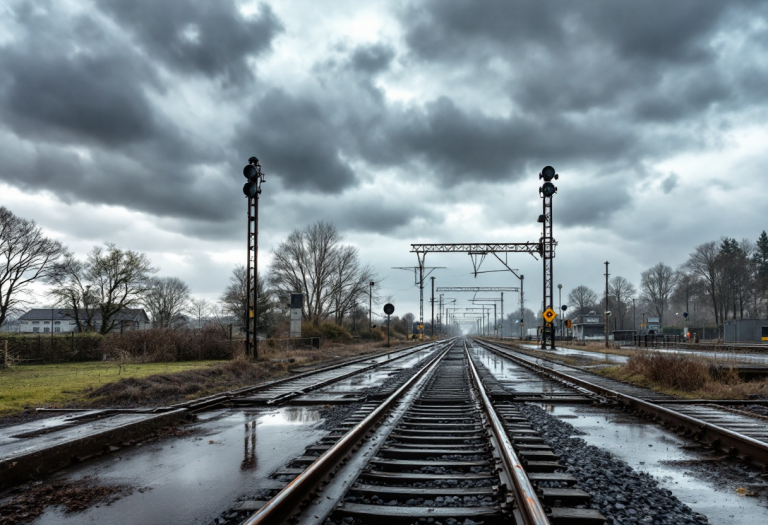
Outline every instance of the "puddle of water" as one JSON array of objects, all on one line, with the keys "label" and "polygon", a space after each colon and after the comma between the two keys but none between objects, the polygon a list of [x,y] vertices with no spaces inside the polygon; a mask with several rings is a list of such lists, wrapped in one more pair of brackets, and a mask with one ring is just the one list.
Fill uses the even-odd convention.
[{"label": "puddle of water", "polygon": [[95,507],[80,513],[66,514],[57,509],[48,509],[34,524],[39,525],[97,523],[163,525],[173,523],[208,523],[233,506],[241,495],[252,497],[258,491],[261,481],[293,458],[302,454],[305,447],[315,442],[327,432],[316,429],[321,419],[318,409],[303,407],[284,407],[267,412],[233,410],[207,413],[194,427],[198,431],[193,435],[180,438],[171,438],[137,447],[131,447],[91,462],[68,473],[66,477],[74,480],[91,475],[103,483],[128,485],[134,488],[133,493],[107,506]]},{"label": "puddle of water", "polygon": [[685,467],[677,467],[663,463],[670,461],[694,461],[702,458],[695,452],[682,449],[688,442],[682,440],[675,434],[653,424],[631,419],[624,413],[590,407],[572,407],[547,405],[541,407],[555,416],[563,419],[586,434],[579,436],[590,444],[608,450],[625,461],[635,469],[649,473],[664,487],[672,491],[675,496],[697,512],[707,516],[711,525],[768,523],[768,508],[761,506],[757,498],[742,497],[706,481],[685,473]]}]

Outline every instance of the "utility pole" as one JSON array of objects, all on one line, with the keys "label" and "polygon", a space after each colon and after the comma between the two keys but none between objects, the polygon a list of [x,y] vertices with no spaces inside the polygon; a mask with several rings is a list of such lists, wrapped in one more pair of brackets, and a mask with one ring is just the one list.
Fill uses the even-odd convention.
[{"label": "utility pole", "polygon": [[434,340],[434,305],[435,301],[434,292],[434,286],[435,276],[430,277],[431,281],[431,340]]},{"label": "utility pole", "polygon": [[524,290],[523,292],[524,275],[520,275],[520,311],[521,315],[520,326],[520,336],[521,342],[523,339],[523,334],[524,312]]},{"label": "utility pole", "polygon": [[503,332],[504,314],[503,303],[504,305],[503,298],[503,292],[501,292],[501,326],[500,330],[499,339],[503,339]]},{"label": "utility pole", "polygon": [[439,313],[440,331],[440,335],[442,335],[444,331],[444,325],[443,327],[445,320],[443,314],[443,300],[444,294],[440,294],[439,297]]},{"label": "utility pole", "polygon": [[607,260],[605,263],[606,268],[605,275],[605,340],[605,347],[608,348],[609,346],[609,320],[611,313],[609,309],[609,280],[608,282],[609,275],[608,271],[609,263]]}]

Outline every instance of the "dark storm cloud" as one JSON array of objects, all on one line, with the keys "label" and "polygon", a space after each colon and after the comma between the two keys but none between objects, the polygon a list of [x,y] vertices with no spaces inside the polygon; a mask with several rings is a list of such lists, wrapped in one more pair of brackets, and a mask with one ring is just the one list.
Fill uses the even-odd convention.
[{"label": "dark storm cloud", "polygon": [[418,176],[434,178],[453,184],[476,180],[510,182],[529,175],[531,162],[538,170],[541,162],[559,164],[585,162],[596,157],[609,157],[618,151],[631,152],[635,144],[633,134],[614,123],[592,120],[574,121],[562,116],[546,116],[536,119],[524,116],[490,117],[479,112],[461,109],[450,98],[442,97],[422,108],[412,108],[390,116],[384,128],[387,132],[356,135],[360,150],[368,162],[385,165],[395,162],[418,162],[422,167]]},{"label": "dark storm cloud", "polygon": [[388,68],[395,55],[394,50],[390,47],[380,43],[375,44],[358,46],[351,55],[351,64],[353,69],[369,74],[377,73]]},{"label": "dark storm cloud", "polygon": [[[0,144],[4,165],[2,181],[32,192],[49,191],[64,202],[86,202],[120,206],[164,217],[192,217],[220,221],[232,215],[231,201],[239,197],[239,169],[221,160],[232,157],[225,143],[211,138],[203,127],[184,128],[174,120],[173,114],[158,102],[173,88],[148,56],[159,21],[148,22],[153,27],[146,36],[150,44],[137,48],[120,29],[123,24],[132,27],[141,11],[136,3],[122,21],[116,16],[115,26],[97,12],[72,13],[59,3],[41,1],[32,10],[26,2],[8,11],[14,33],[0,48],[0,116],[6,141]],[[215,37],[223,41],[200,54],[169,50],[166,59],[176,58],[178,68],[197,68],[203,74],[231,76],[247,57],[262,53],[281,26],[268,9],[263,6],[258,17],[238,20],[232,4],[223,2],[204,7],[191,6],[178,20],[185,23],[199,19],[202,43],[217,31],[227,33]],[[157,4],[158,18],[172,25],[170,3]],[[242,40],[238,35],[246,29],[258,30],[259,38]],[[169,82],[178,82],[185,78],[175,73]],[[215,7],[221,6],[222,14],[216,14]]]},{"label": "dark storm cloud", "polygon": [[594,227],[610,229],[613,225],[610,220],[631,204],[631,197],[626,184],[618,184],[606,178],[599,181],[567,187],[562,183],[558,189],[567,190],[558,192],[553,200],[554,217],[557,224],[570,228],[581,227]]},{"label": "dark storm cloud", "polygon": [[397,200],[385,197],[385,192],[373,192],[366,194],[345,195],[337,197],[327,197],[320,201],[309,195],[302,195],[277,202],[265,203],[261,205],[265,215],[263,220],[265,227],[284,228],[288,224],[299,227],[321,220],[332,223],[342,232],[378,233],[384,235],[406,230],[413,230],[426,223],[437,225],[443,223],[443,218],[430,203],[417,198],[402,200]]},{"label": "dark storm cloud", "polygon": [[270,48],[273,38],[284,29],[268,5],[261,4],[258,17],[245,18],[232,0],[218,0],[214,2],[203,0],[186,1],[175,0],[158,2],[153,0],[134,0],[127,2],[120,0],[108,0],[99,3],[100,7],[114,18],[115,23],[130,30],[136,35],[139,45],[150,58],[158,58],[171,67],[180,71],[200,73],[210,77],[224,76],[228,81],[239,83],[251,78],[250,70],[247,66],[246,58],[257,56]]},{"label": "dark storm cloud", "polygon": [[[611,110],[617,117],[626,119],[673,120],[692,116],[716,103],[732,103],[736,97],[750,104],[761,103],[762,91],[754,85],[754,76],[747,71],[719,65],[723,37],[731,33],[738,38],[748,36],[750,43],[761,33],[754,21],[768,19],[766,4],[751,0],[740,2],[700,2],[689,0],[671,3],[661,1],[628,3],[608,1],[558,4],[557,8],[530,0],[521,2],[491,1],[471,4],[433,1],[412,4],[401,16],[406,29],[406,39],[415,58],[457,67],[469,64],[472,57],[477,75],[486,75],[490,59],[502,60],[510,68],[509,95],[521,112]],[[751,44],[747,55],[757,48]]]},{"label": "dark storm cloud", "polygon": [[269,92],[255,104],[245,124],[238,134],[239,149],[244,152],[259,151],[259,157],[265,159],[265,170],[279,177],[284,187],[288,189],[313,190],[323,193],[337,193],[357,184],[354,172],[343,158],[342,153],[346,133],[333,108],[320,97],[292,95],[278,88]]},{"label": "dark storm cloud", "polygon": [[[53,19],[57,15],[55,11],[47,15],[18,12],[18,19],[27,29],[19,44],[0,48],[0,66],[4,73],[4,81],[0,81],[0,110],[4,122],[19,135],[64,142],[97,143],[109,146],[145,139],[155,134],[155,120],[142,83],[154,83],[153,73],[141,61],[110,41],[104,30],[89,16],[75,17],[70,28],[57,25]],[[81,42],[73,44],[74,35],[80,35]],[[49,27],[47,31],[38,32],[39,27]]]}]

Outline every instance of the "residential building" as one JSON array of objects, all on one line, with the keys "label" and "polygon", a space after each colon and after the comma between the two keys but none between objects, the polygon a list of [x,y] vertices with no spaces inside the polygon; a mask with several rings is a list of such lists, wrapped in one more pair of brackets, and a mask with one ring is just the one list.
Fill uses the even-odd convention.
[{"label": "residential building", "polygon": [[[77,322],[74,315],[74,310],[63,308],[34,308],[19,317],[20,333],[65,333],[78,331]],[[112,331],[133,330],[146,330],[151,328],[151,322],[144,309],[125,309],[116,315],[116,328]],[[102,316],[98,311],[93,314],[92,323],[95,331],[99,331],[102,323]]]}]

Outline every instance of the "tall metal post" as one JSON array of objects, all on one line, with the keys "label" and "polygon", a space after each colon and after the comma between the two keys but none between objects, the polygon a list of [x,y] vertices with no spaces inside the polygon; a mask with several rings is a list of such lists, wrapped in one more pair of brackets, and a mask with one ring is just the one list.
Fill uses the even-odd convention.
[{"label": "tall metal post", "polygon": [[375,283],[374,281],[370,281],[369,290],[369,332],[373,331],[372,330],[372,288],[374,287]]},{"label": "tall metal post", "polygon": [[443,300],[444,294],[440,294],[439,297],[439,313],[440,331],[440,335],[442,335],[444,331],[444,324],[445,320],[443,314]]},{"label": "tall metal post", "polygon": [[562,284],[558,284],[559,298],[559,304],[558,313],[560,317],[560,323],[559,323],[561,327],[560,333],[561,337],[561,341],[564,340],[563,319],[562,320],[563,315],[562,304]]},{"label": "tall metal post", "polygon": [[423,290],[424,278],[423,271],[424,273],[424,268],[423,264],[419,264],[419,279],[420,301],[419,326],[419,340],[423,340]]},{"label": "tall metal post", "polygon": [[520,275],[520,311],[521,315],[520,328],[520,336],[521,342],[523,339],[523,333],[524,311],[524,275]]},{"label": "tall metal post", "polygon": [[434,340],[434,304],[435,300],[434,295],[434,284],[435,276],[430,277],[431,281],[431,339]]},{"label": "tall metal post", "polygon": [[503,304],[504,306],[503,297],[503,292],[501,292],[501,326],[499,339],[503,339],[503,333],[504,315],[504,311]]},{"label": "tall metal post", "polygon": [[608,348],[609,346],[609,321],[610,317],[609,298],[609,275],[608,271],[609,263],[607,260],[604,264],[605,264],[606,268],[605,275],[605,333],[605,347]]},{"label": "tall metal post", "polygon": [[247,261],[246,270],[244,323],[246,328],[245,352],[246,358],[258,359],[258,338],[257,334],[258,322],[258,207],[259,198],[261,191],[261,185],[265,180],[257,157],[250,157],[247,164],[243,169],[243,174],[248,181],[243,187],[243,192],[247,198]]},{"label": "tall metal post", "polygon": [[[555,254],[554,250],[556,243],[553,237],[553,224],[552,201],[557,189],[550,180],[559,178],[552,166],[546,166],[538,176],[545,181],[539,190],[542,198],[543,212],[539,219],[542,224],[541,250],[543,269],[543,296],[544,308],[551,308],[554,303],[553,292],[553,261]],[[545,322],[541,345],[541,349],[546,349],[546,339],[550,337],[550,348],[555,350],[555,336],[553,322]]]}]

